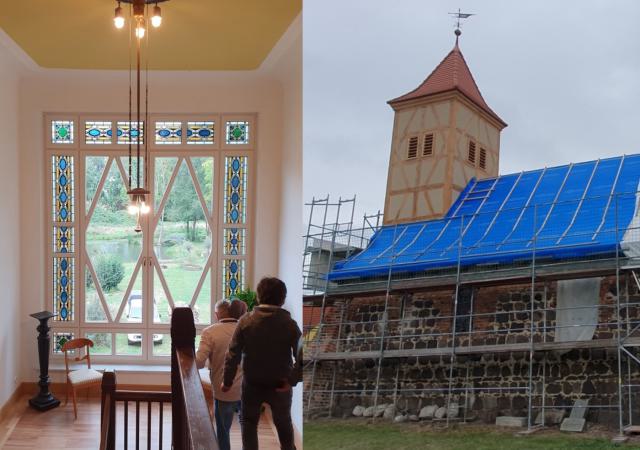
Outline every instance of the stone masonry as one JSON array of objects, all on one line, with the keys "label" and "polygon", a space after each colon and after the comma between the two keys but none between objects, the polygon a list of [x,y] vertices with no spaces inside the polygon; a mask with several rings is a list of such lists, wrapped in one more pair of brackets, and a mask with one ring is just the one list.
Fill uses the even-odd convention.
[{"label": "stone masonry", "polygon": [[[444,406],[447,401],[447,391],[450,382],[453,389],[452,400],[461,405],[460,415],[493,423],[498,415],[526,416],[528,405],[529,351],[458,354],[452,367],[449,356],[409,356],[398,358],[384,358],[379,369],[377,357],[317,362],[312,391],[310,382],[312,364],[307,365],[305,376],[305,394],[312,392],[312,415],[349,416],[355,405],[373,406],[379,370],[378,404],[394,403],[400,413],[417,414],[422,407],[433,404]],[[382,335],[386,350],[408,350],[450,347],[453,341],[452,330],[456,329],[456,346],[498,345],[530,342],[531,333],[531,285],[516,285],[460,289],[457,315],[454,325],[453,313],[454,295],[452,290],[391,294],[385,311],[385,295],[348,298],[327,317],[317,342],[323,352],[379,352]],[[545,405],[569,408],[576,399],[589,399],[591,405],[615,405],[617,401],[617,349],[586,348],[561,351],[535,352],[532,366],[534,406],[541,406],[543,389]],[[556,282],[546,282],[537,284],[533,296],[533,338],[535,342],[554,342]],[[593,339],[614,339],[617,327],[615,277],[601,280],[599,320]],[[616,425],[617,409],[592,408],[587,419]],[[628,369],[626,358],[623,362],[623,375],[629,372],[634,383],[640,381],[640,366],[633,363]],[[629,299],[640,298],[637,288],[629,283]],[[638,308],[629,308],[629,316],[640,318]],[[640,399],[633,395],[632,402],[634,409],[640,409]],[[339,392],[331,394],[332,385]],[[626,299],[626,286],[621,288]],[[543,372],[547,382],[542,384]],[[628,398],[625,392],[625,409]]]}]

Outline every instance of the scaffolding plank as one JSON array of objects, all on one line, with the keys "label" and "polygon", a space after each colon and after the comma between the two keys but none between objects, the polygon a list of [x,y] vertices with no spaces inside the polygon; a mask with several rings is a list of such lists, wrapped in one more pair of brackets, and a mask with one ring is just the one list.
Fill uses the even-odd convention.
[{"label": "scaffolding plank", "polygon": [[[534,351],[556,351],[589,348],[617,348],[617,339],[599,339],[597,340],[583,341],[561,342],[534,343],[533,347]],[[523,343],[472,346],[459,346],[455,347],[455,355],[514,352],[529,351],[532,346],[528,341]],[[386,350],[382,353],[384,358],[394,358],[428,356],[443,356],[452,354],[452,347],[440,347],[442,348],[420,349]],[[309,355],[309,359],[325,360],[376,359],[380,356],[380,352],[376,350],[374,351],[352,352],[348,351],[342,352],[324,352],[313,355]],[[630,338],[628,345],[640,345],[640,338]]]}]

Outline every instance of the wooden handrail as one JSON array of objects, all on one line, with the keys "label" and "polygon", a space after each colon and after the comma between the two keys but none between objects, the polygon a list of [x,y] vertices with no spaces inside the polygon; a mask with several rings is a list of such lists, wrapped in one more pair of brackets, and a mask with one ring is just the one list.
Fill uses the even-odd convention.
[{"label": "wooden handrail", "polygon": [[172,436],[174,450],[218,450],[217,441],[195,360],[195,325],[192,310],[186,306],[173,309],[171,321],[171,344],[172,424],[173,431]]}]

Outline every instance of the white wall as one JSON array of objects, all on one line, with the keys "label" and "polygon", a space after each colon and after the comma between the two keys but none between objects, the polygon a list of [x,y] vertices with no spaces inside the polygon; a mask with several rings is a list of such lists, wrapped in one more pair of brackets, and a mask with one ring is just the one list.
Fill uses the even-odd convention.
[{"label": "white wall", "polygon": [[[302,167],[302,26],[300,15],[279,42],[278,47],[283,53],[265,62],[265,69],[272,73],[283,85],[283,123],[280,196],[279,251],[279,267],[278,276],[287,284],[288,294],[286,307],[302,329],[302,279],[303,229]],[[294,391],[292,414],[295,419],[297,429],[302,431],[302,385],[300,384]]]},{"label": "white wall", "polygon": [[[15,49],[0,43],[0,137],[0,197],[0,247],[2,251],[2,263],[0,267],[0,284],[2,291],[0,298],[0,349],[2,349],[2,361],[0,365],[0,406],[6,402],[17,387],[16,380],[19,380],[21,352],[19,345],[21,335],[19,326],[22,315],[20,307],[20,276],[21,258],[19,245],[21,236],[19,218],[19,180],[18,144],[19,82],[20,72],[25,68],[15,53]],[[32,335],[35,330],[36,321],[31,319]]]}]

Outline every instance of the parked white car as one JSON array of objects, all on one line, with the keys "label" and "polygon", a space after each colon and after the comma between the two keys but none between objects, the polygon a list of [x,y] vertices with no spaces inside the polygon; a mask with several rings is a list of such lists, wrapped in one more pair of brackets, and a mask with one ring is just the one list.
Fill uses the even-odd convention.
[{"label": "parked white car", "polygon": [[[127,312],[126,316],[128,321],[134,323],[142,323],[142,295],[141,291],[132,291],[129,296],[127,304]],[[142,335],[139,333],[131,333],[127,335],[129,345],[140,345],[142,341]],[[153,334],[153,340],[155,346],[162,343],[164,335],[160,334]],[[154,298],[154,308],[153,315],[155,324],[160,322],[160,318]]]}]

